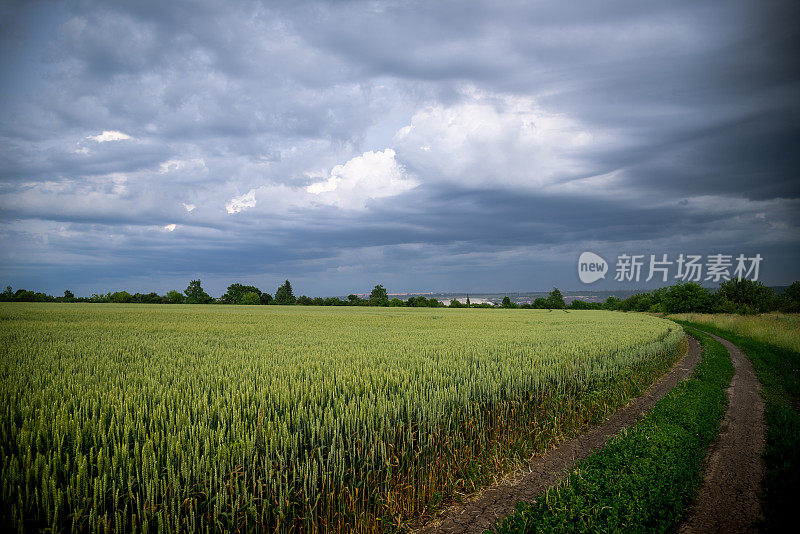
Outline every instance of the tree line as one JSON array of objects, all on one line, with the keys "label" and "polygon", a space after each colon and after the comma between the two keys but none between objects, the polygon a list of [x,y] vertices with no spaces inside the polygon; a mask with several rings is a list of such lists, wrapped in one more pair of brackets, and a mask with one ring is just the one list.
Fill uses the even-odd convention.
[{"label": "tree line", "polygon": [[609,310],[661,313],[730,313],[746,315],[778,311],[793,313],[800,313],[800,282],[796,281],[778,295],[773,289],[764,285],[760,282],[744,279],[732,279],[722,283],[717,290],[712,290],[693,282],[680,282],[674,285],[647,292],[637,293],[624,300],[611,296],[603,304],[589,304],[573,300],[572,309],[584,309],[598,307]]},{"label": "tree line", "polygon": [[762,283],[742,279],[723,282],[718,290],[712,290],[693,282],[682,282],[649,292],[637,293],[626,299],[610,297],[603,303],[587,302],[576,298],[568,305],[559,289],[555,288],[545,297],[538,297],[529,303],[517,304],[506,295],[499,305],[490,303],[472,304],[467,295],[465,304],[454,298],[448,304],[431,297],[419,296],[406,299],[390,298],[383,285],[376,285],[366,299],[351,293],[347,298],[295,296],[289,279],[276,289],[274,296],[254,286],[237,283],[229,285],[225,294],[218,298],[211,297],[202,287],[200,280],[191,280],[183,292],[172,290],[163,295],[156,293],[131,293],[123,291],[95,294],[90,297],[77,297],[67,289],[62,297],[21,289],[14,291],[9,285],[0,296],[0,302],[78,302],[103,303],[184,304],[291,305],[421,307],[536,309],[593,309],[663,313],[728,313],[751,314],[778,310],[795,313],[800,312],[800,282],[795,282],[779,295]]}]

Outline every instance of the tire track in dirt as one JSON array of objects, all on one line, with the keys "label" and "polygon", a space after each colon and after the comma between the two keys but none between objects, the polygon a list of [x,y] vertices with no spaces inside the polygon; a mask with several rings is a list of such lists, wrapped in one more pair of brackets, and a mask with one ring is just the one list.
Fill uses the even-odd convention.
[{"label": "tire track in dirt", "polygon": [[762,458],[765,431],[764,404],[761,394],[761,385],[755,374],[751,363],[734,344],[717,336],[712,336],[726,347],[730,354],[734,367],[734,375],[730,385],[726,391],[729,401],[728,409],[720,427],[720,432],[706,459],[704,481],[696,500],[689,513],[689,519],[679,528],[681,533],[722,532],[726,533],[755,532],[762,517],[760,497],[764,467]]},{"label": "tire track in dirt", "polygon": [[633,424],[647,412],[682,380],[690,376],[700,360],[700,344],[690,336],[688,353],[641,396],[613,414],[600,425],[576,437],[559,444],[556,448],[532,459],[528,465],[512,473],[497,483],[462,502],[445,509],[427,523],[414,530],[415,534],[479,534],[512,512],[516,503],[526,500],[531,500],[544,490],[556,484],[575,463],[602,448],[609,439],[625,428]]}]

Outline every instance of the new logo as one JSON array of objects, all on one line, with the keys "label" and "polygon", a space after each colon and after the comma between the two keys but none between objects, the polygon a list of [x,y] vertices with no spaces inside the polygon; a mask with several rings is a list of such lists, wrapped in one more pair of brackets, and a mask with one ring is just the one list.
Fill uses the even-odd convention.
[{"label": "new logo", "polygon": [[608,264],[602,257],[592,252],[585,251],[581,254],[578,261],[578,275],[581,282],[589,284],[605,277],[608,271]]}]

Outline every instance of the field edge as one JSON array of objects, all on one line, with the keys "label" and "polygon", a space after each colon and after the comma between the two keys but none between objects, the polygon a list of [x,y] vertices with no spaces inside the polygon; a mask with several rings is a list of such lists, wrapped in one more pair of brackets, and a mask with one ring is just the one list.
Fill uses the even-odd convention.
[{"label": "field edge", "polygon": [[703,464],[707,451],[718,435],[720,422],[727,406],[725,391],[733,375],[733,367],[727,350],[710,336],[685,325],[702,346],[702,359],[691,378],[682,382],[637,423],[614,438],[601,450],[578,463],[560,484],[543,493],[531,502],[518,503],[514,512],[495,525],[494,530],[500,534],[539,532],[612,531],[622,528],[632,531],[670,531],[677,527],[702,483]]}]

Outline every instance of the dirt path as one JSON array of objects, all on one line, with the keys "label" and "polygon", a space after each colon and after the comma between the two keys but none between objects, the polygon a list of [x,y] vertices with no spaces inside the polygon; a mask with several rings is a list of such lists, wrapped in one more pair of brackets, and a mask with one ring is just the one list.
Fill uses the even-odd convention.
[{"label": "dirt path", "polygon": [[698,341],[689,337],[689,351],[678,363],[643,395],[615,413],[599,426],[559,445],[554,449],[532,460],[529,465],[513,473],[501,481],[463,502],[446,509],[435,519],[416,530],[416,534],[436,534],[440,533],[457,534],[479,534],[513,511],[515,503],[525,500],[530,500],[546,489],[556,484],[577,461],[602,448],[609,439],[623,429],[634,423],[682,380],[691,375],[700,359],[700,347]]},{"label": "dirt path", "polygon": [[761,395],[761,387],[750,362],[735,345],[717,336],[713,336],[727,348],[731,356],[735,371],[730,386],[726,392],[729,399],[729,406],[721,426],[720,433],[707,458],[704,482],[688,520],[680,529],[681,533],[719,532],[732,533],[756,531],[762,512],[759,496],[764,468],[761,456],[764,449],[764,405]]}]

